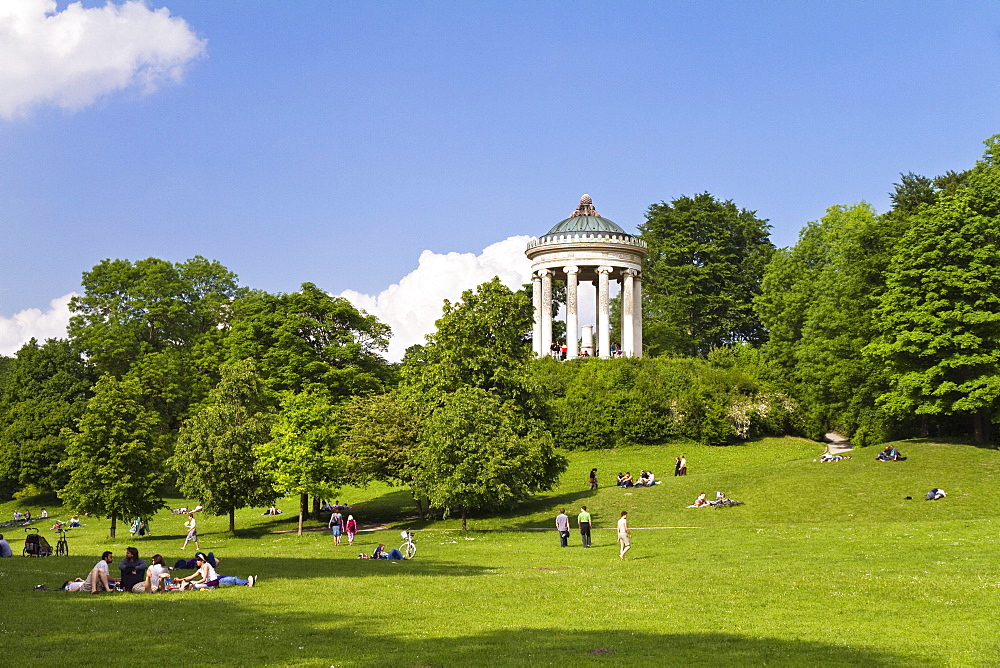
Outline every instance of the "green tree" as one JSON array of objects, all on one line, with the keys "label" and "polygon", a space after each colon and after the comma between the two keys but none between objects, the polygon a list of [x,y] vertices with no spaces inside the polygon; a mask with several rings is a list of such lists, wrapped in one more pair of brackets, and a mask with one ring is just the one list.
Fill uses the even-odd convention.
[{"label": "green tree", "polygon": [[267,471],[275,490],[282,494],[297,494],[301,497],[297,535],[301,535],[309,495],[330,497],[343,483],[347,472],[347,458],[338,451],[339,440],[337,409],[331,404],[329,396],[324,393],[308,391],[299,393],[288,391],[282,394],[279,412],[271,428],[271,440],[258,446],[257,453],[262,470]]},{"label": "green tree", "polygon": [[477,387],[463,387],[440,397],[441,404],[421,426],[420,444],[415,454],[416,465],[413,486],[416,494],[427,497],[433,507],[461,509],[462,529],[467,530],[467,510],[495,510],[509,507],[537,492],[550,489],[568,462],[554,450],[551,435],[541,422],[526,418],[520,411],[498,398],[496,394]]},{"label": "green tree", "polygon": [[111,519],[110,537],[115,539],[117,519],[135,516],[149,516],[164,506],[159,488],[166,478],[165,465],[166,454],[157,431],[158,417],[143,406],[141,388],[135,379],[120,381],[109,375],[103,375],[94,386],[94,394],[78,422],[77,431],[64,430],[64,437],[68,440],[67,455],[61,466],[68,472],[68,483],[59,493],[66,504],[77,511]]},{"label": "green tree", "polygon": [[46,491],[55,491],[65,485],[67,479],[57,464],[65,457],[66,442],[61,433],[64,428],[72,427],[83,413],[93,380],[91,370],[71,342],[59,339],[50,339],[41,345],[34,338],[22,346],[8,365],[8,386],[0,401],[0,488],[8,495],[14,487],[24,488],[32,484]]},{"label": "green tree", "polygon": [[920,208],[909,218],[909,225],[889,266],[886,290],[881,296],[874,320],[881,336],[867,348],[867,353],[887,366],[891,387],[878,400],[894,414],[962,415],[971,417],[976,442],[989,442],[992,416],[1000,396],[1000,350],[995,345],[1000,333],[1000,134],[986,141],[987,150],[963,186],[939,195],[934,203]]},{"label": "green tree", "polygon": [[664,202],[650,206],[644,223],[640,225],[640,238],[648,244],[649,253],[646,259],[643,276],[644,338],[649,354],[656,355],[665,353],[703,355],[715,347],[740,342],[758,343],[763,340],[765,332],[752,308],[752,300],[759,292],[764,270],[774,251],[769,235],[770,226],[751,211],[737,208],[731,200],[719,201],[706,192],[693,197],[681,196],[668,204]]},{"label": "green tree", "polygon": [[410,348],[403,364],[404,382],[430,395],[451,393],[463,387],[475,387],[493,392],[503,400],[510,400],[530,410],[534,403],[531,390],[527,383],[526,366],[533,357],[529,336],[533,321],[533,313],[530,300],[523,292],[513,292],[495,278],[475,289],[463,292],[461,300],[455,303],[445,300],[442,317],[436,322],[437,331],[427,336],[426,346]]},{"label": "green tree", "polygon": [[392,379],[391,370],[381,355],[387,348],[390,329],[374,317],[359,311],[344,298],[331,296],[310,283],[304,283],[299,291],[291,294],[272,295],[264,292],[252,292],[233,304],[234,318],[226,344],[228,360],[254,359],[267,386],[274,391],[324,391],[337,401],[354,395],[380,392]]},{"label": "green tree", "polygon": [[795,396],[804,404],[810,435],[817,437],[830,428],[852,434],[860,429],[874,438],[885,435],[885,415],[874,409],[874,396],[885,389],[885,377],[882,366],[861,353],[875,335],[871,314],[884,288],[884,268],[895,249],[902,231],[899,216],[878,216],[867,203],[830,207],[822,220],[805,226],[795,247],[777,252],[766,271],[761,294],[755,300],[755,307],[770,336],[763,347],[767,359],[777,365]]},{"label": "green tree", "polygon": [[118,379],[128,375],[140,381],[145,404],[159,413],[165,431],[174,431],[180,427],[190,407],[202,399],[217,381],[220,350],[232,302],[241,292],[235,275],[217,262],[197,256],[182,263],[173,263],[155,258],[131,262],[127,260],[105,260],[83,275],[84,295],[71,299],[70,308],[73,314],[67,331],[100,374],[111,374]]},{"label": "green tree", "polygon": [[235,535],[235,509],[270,503],[276,495],[268,477],[259,465],[256,450],[270,440],[271,414],[267,412],[263,386],[252,359],[222,365],[220,382],[210,393],[206,402],[188,419],[180,430],[171,464],[178,477],[178,487],[185,495],[200,500],[206,511],[215,515],[229,514],[229,532]]}]

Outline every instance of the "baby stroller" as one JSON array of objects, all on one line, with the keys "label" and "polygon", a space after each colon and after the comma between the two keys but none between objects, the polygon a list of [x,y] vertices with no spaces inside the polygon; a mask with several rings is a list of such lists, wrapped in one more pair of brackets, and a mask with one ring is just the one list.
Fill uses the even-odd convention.
[{"label": "baby stroller", "polygon": [[26,536],[22,555],[27,557],[29,556],[46,557],[52,555],[52,548],[45,538],[38,534],[38,528],[25,528]]}]

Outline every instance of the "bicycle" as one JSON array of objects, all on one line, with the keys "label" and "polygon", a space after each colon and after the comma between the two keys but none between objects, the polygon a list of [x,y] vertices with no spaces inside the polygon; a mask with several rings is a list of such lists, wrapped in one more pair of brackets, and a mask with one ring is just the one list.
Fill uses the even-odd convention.
[{"label": "bicycle", "polygon": [[401,545],[399,549],[402,554],[404,559],[411,559],[415,556],[417,549],[413,537],[413,533],[409,531],[402,531],[401,535],[406,541]]},{"label": "bicycle", "polygon": [[68,542],[66,538],[69,529],[60,528],[57,530],[60,535],[56,548],[56,556],[69,556]]}]

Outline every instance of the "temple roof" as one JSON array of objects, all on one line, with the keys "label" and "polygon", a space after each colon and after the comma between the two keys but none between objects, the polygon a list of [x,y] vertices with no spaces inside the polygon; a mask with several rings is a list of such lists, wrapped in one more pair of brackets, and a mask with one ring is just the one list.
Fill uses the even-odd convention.
[{"label": "temple roof", "polygon": [[629,235],[622,228],[612,221],[601,216],[594,207],[590,195],[584,194],[581,199],[579,207],[567,218],[553,226],[545,236],[586,232],[591,232]]}]

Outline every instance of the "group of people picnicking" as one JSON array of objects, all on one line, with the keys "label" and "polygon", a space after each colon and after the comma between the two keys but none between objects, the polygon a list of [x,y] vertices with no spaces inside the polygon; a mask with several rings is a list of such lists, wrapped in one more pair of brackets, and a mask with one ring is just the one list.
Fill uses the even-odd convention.
[{"label": "group of people picnicking", "polygon": [[[110,564],[115,560],[112,551],[105,551],[86,578],[78,578],[65,582],[61,590],[90,593],[113,592],[149,593],[198,589],[212,589],[225,586],[256,586],[257,576],[250,575],[247,579],[219,574],[217,570],[220,560],[211,553],[197,552],[192,560],[180,560],[172,567],[168,567],[160,554],[153,555],[149,565],[140,556],[136,547],[127,547],[125,557],[119,564],[120,577],[110,577]],[[173,571],[195,568],[195,573],[182,577],[175,576]]]},{"label": "group of people picnicking", "polygon": [[638,478],[634,480],[631,472],[619,472],[617,486],[624,488],[639,487],[650,487],[661,482],[657,481],[653,472],[642,470]]}]

